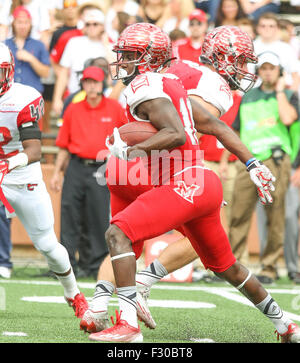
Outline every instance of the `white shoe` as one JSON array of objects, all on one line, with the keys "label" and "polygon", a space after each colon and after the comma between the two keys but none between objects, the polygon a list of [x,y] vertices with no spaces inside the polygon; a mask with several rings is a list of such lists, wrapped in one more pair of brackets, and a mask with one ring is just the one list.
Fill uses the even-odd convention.
[{"label": "white shoe", "polygon": [[11,269],[8,268],[3,266],[0,266],[0,277],[8,279],[11,277]]},{"label": "white shoe", "polygon": [[85,332],[92,333],[100,332],[101,331],[109,328],[110,327],[109,322],[108,315],[107,311],[102,311],[96,312],[92,310],[89,308],[84,314],[81,320],[80,325],[80,330],[84,330]]},{"label": "white shoe", "polygon": [[139,320],[143,322],[144,322],[145,326],[151,329],[155,329],[156,325],[156,324],[151,314],[150,309],[149,309],[147,300],[150,294],[150,288],[144,285],[137,283],[137,300],[136,298],[137,306],[137,315]]}]

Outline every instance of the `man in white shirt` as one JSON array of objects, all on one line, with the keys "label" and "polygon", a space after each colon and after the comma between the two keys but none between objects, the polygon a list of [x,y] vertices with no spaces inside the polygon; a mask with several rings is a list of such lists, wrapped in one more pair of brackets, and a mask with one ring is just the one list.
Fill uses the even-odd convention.
[{"label": "man in white shirt", "polygon": [[285,80],[287,85],[292,89],[296,91],[298,90],[300,82],[298,71],[298,62],[293,49],[290,45],[284,42],[279,39],[279,25],[277,16],[273,13],[265,13],[260,17],[258,21],[257,28],[258,37],[254,41],[254,49],[256,54],[260,54],[266,51],[271,51],[278,55],[279,59],[284,71]]},{"label": "man in white shirt", "polygon": [[93,9],[86,12],[84,16],[84,32],[86,35],[82,36],[78,36],[70,39],[67,44],[60,61],[60,69],[55,87],[52,107],[55,113],[59,115],[61,113],[63,105],[63,96],[66,89],[67,89],[69,93],[73,93],[79,90],[79,80],[78,76],[83,69],[85,61],[90,58],[107,57],[108,50],[103,43],[102,38],[104,31],[104,15],[99,9]]}]

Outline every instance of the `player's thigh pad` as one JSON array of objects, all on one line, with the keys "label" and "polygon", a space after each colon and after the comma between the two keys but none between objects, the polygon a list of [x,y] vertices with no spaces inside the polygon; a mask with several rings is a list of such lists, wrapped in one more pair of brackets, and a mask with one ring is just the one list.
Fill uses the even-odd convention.
[{"label": "player's thigh pad", "polygon": [[40,182],[29,190],[27,185],[19,186],[3,186],[3,190],[8,200],[15,210],[17,216],[23,225],[31,239],[35,239],[34,237],[41,234],[42,232],[52,230],[54,223],[54,218],[51,200],[43,181]]}]

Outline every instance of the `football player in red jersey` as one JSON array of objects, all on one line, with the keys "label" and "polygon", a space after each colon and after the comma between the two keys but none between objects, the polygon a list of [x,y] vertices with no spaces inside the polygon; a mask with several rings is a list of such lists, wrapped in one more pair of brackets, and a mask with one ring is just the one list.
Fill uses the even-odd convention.
[{"label": "football player in red jersey", "polygon": [[41,154],[41,134],[38,124],[39,119],[43,116],[44,101],[41,95],[33,88],[13,81],[14,75],[14,59],[8,47],[0,42],[0,141],[0,199],[9,211],[14,211],[22,223],[37,250],[43,254],[49,266],[63,286],[65,299],[74,308],[76,317],[81,318],[88,305],[83,294],[79,291],[74,274],[71,267],[67,251],[57,240],[54,229],[54,217],[50,198],[43,180],[40,162]]},{"label": "football player in red jersey", "polygon": [[[299,340],[299,328],[286,317],[277,304],[248,270],[236,261],[232,254],[229,242],[221,224],[219,215],[222,199],[222,188],[219,180],[213,172],[203,167],[197,158],[197,142],[189,100],[179,82],[169,74],[152,73],[165,65],[169,57],[169,41],[164,33],[158,28],[150,24],[135,24],[124,31],[115,48],[119,58],[115,64],[117,78],[123,78],[127,85],[126,92],[129,120],[148,120],[159,130],[157,134],[142,143],[129,147],[121,139],[116,129],[114,133],[114,144],[108,146],[113,156],[126,160],[133,154],[135,157],[148,155],[151,177],[154,167],[158,181],[155,187],[141,195],[127,207],[112,218],[111,225],[106,235],[114,272],[121,314],[117,314],[117,321],[112,327],[90,335],[90,340],[116,342],[139,342],[143,340],[142,334],[137,322],[135,273],[136,261],[135,247],[138,243],[172,229],[180,228],[189,239],[205,266],[221,276],[246,295],[276,326],[278,332],[287,340]],[[149,158],[155,150],[177,150],[176,156],[181,155],[187,163],[186,167],[178,170],[173,162],[168,170],[160,169],[161,163],[154,164]],[[260,178],[264,183],[265,196],[269,196],[269,191],[272,187],[272,175],[267,169],[255,160],[245,160],[252,166],[249,170],[253,178]],[[252,60],[245,57],[237,62],[238,68],[233,75],[226,69],[232,81],[238,86],[241,75],[246,76],[245,65]],[[191,178],[191,171],[196,172],[196,169],[202,170],[195,179]],[[165,152],[164,157],[170,159],[170,154]],[[276,318],[267,314],[275,312]],[[109,292],[104,285],[103,291]],[[208,121],[208,113],[204,118]]]}]

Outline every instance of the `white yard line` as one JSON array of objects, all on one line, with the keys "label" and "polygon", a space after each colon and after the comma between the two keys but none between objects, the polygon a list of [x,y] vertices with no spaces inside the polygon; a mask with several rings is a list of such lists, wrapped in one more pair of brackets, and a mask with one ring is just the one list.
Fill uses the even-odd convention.
[{"label": "white yard line", "polygon": [[[232,301],[240,303],[247,306],[254,307],[254,306],[251,302],[232,287],[212,287],[189,286],[169,285],[164,284],[160,285],[154,285],[152,289],[169,290],[194,291],[201,291],[217,295]],[[57,281],[49,281],[15,280],[0,280],[0,284],[16,284],[39,285],[45,285],[60,286],[60,283]],[[286,289],[266,288],[270,293],[283,294],[291,294],[300,296],[300,292],[299,288]],[[80,288],[94,289],[95,283],[78,282],[79,289]],[[300,315],[299,315],[285,311],[288,316],[293,320],[300,321]],[[155,307],[158,300],[150,299],[148,304]]]}]

